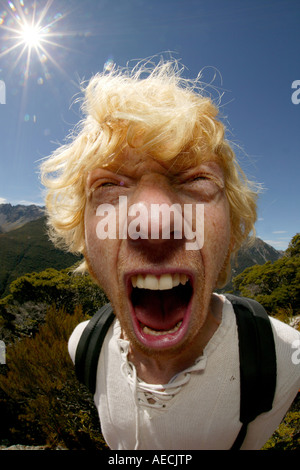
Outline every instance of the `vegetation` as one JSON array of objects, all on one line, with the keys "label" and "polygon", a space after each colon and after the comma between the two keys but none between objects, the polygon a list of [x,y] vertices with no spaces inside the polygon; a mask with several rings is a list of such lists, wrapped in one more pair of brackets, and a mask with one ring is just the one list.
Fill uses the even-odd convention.
[{"label": "vegetation", "polygon": [[54,304],[59,307],[64,306],[69,313],[74,311],[74,305],[81,305],[86,313],[94,313],[100,303],[100,305],[108,301],[102,290],[98,288],[88,275],[74,273],[74,268],[70,268],[59,271],[55,269],[50,268],[38,273],[34,272],[20,277],[11,283],[10,288],[10,294],[6,297],[0,300],[0,306],[11,304],[12,302],[23,303],[29,301],[37,303],[45,303],[49,305]]},{"label": "vegetation", "polygon": [[[48,269],[39,273],[34,272],[20,277],[11,283],[9,293],[6,297],[0,300],[0,316],[1,338],[12,344],[7,347],[7,366],[0,366],[0,442],[6,440],[10,443],[32,444],[37,445],[46,443],[51,448],[60,445],[68,449],[104,449],[105,445],[101,433],[98,416],[89,392],[75,379],[74,368],[67,352],[67,340],[76,325],[94,313],[107,299],[103,292],[86,275],[73,275],[71,269],[58,270]],[[258,300],[266,307],[269,313],[289,323],[293,320],[295,327],[299,328],[295,321],[299,316],[299,287],[300,233],[293,238],[283,257],[273,263],[248,268],[234,279],[234,291]],[[300,429],[299,421],[300,413],[299,394],[289,412],[264,449],[287,450],[299,449]]]},{"label": "vegetation", "polygon": [[263,265],[256,265],[246,269],[233,280],[234,289],[242,295],[255,299],[262,304],[271,315],[282,314],[285,312],[289,316],[300,315],[300,234],[296,234],[293,238],[283,257],[273,263],[268,262]]},{"label": "vegetation", "polygon": [[67,347],[68,338],[77,324],[85,319],[81,308],[76,307],[73,314],[67,314],[63,308],[58,310],[53,306],[47,311],[46,321],[34,338],[26,338],[9,347],[7,353],[8,372],[0,377],[0,411],[1,417],[0,436],[13,442],[21,442],[27,444],[47,444],[50,448],[61,445],[69,449],[102,449],[106,447],[100,431],[98,417],[90,396],[85,387],[78,383],[74,375],[74,369],[68,354]]},{"label": "vegetation", "polygon": [[63,307],[67,313],[73,313],[75,307],[80,305],[86,314],[91,315],[96,312],[98,308],[108,301],[103,291],[98,287],[95,284],[88,275],[74,274],[74,268],[65,269],[60,271],[50,268],[40,273],[34,272],[20,277],[11,283],[10,288],[10,292],[7,296],[0,300],[0,319],[1,335],[3,340],[11,342],[16,337],[30,336],[38,330],[40,324],[44,322],[46,313],[49,306],[54,305],[58,308]]},{"label": "vegetation", "polygon": [[0,296],[4,296],[8,294],[9,287],[12,281],[23,275],[34,271],[39,272],[47,268],[63,269],[77,262],[79,258],[73,254],[64,252],[55,248],[51,241],[48,238],[46,226],[46,217],[41,218],[30,222],[20,228],[11,231],[7,233],[0,234],[0,257],[1,261],[0,270]]},{"label": "vegetation", "polygon": [[299,450],[300,446],[300,398],[298,393],[298,396],[295,400],[289,411],[282,422],[272,436],[268,441],[263,448],[263,450]]},{"label": "vegetation", "polygon": [[0,300],[0,316],[1,338],[7,343],[11,343],[7,350],[7,366],[1,366],[2,370],[0,377],[0,439],[11,443],[36,444],[46,444],[52,447],[59,444],[69,449],[101,449],[105,447],[99,425],[99,419],[92,398],[86,388],[77,381],[67,349],[67,341],[76,325],[96,312],[108,300],[102,290],[86,275],[74,274],[74,268],[60,270],[48,269],[40,273],[32,273],[22,276],[11,283],[10,292],[6,297]]}]

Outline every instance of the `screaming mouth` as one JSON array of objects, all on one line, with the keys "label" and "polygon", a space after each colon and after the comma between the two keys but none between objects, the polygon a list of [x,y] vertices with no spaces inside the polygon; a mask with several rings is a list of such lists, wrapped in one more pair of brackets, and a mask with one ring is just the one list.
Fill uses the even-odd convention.
[{"label": "screaming mouth", "polygon": [[185,335],[188,328],[193,294],[192,279],[190,275],[180,272],[174,273],[165,273],[160,275],[141,273],[131,276],[129,286],[129,296],[131,307],[131,311],[134,329],[138,340],[146,346],[153,348],[166,348],[177,345]]}]

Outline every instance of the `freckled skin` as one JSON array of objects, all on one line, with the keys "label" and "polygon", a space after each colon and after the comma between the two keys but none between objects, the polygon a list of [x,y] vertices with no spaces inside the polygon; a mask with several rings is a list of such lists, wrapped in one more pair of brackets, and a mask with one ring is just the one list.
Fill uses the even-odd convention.
[{"label": "freckled skin", "polygon": [[[121,325],[123,337],[130,341],[130,359],[135,365],[140,378],[152,383],[167,383],[174,374],[191,365],[202,352],[204,347],[217,329],[221,314],[219,302],[212,293],[230,247],[230,225],[229,206],[224,189],[224,178],[222,170],[214,161],[206,162],[177,175],[167,166],[130,149],[118,162],[118,166],[104,169],[97,169],[90,172],[86,181],[87,202],[85,212],[85,234],[86,248],[85,255],[91,274],[105,291],[112,304]],[[176,268],[189,269],[194,277],[194,294],[189,327],[185,336],[177,345],[161,350],[153,350],[140,343],[133,328],[124,276],[131,271],[151,268],[160,269]],[[149,208],[151,203],[184,204],[204,203],[204,244],[201,250],[185,250],[185,239],[157,240],[106,239],[101,241],[96,234],[96,226],[100,219],[96,215],[96,210],[99,205],[105,203],[113,204],[118,215],[118,199],[120,195],[127,196],[128,205],[141,202]]]}]

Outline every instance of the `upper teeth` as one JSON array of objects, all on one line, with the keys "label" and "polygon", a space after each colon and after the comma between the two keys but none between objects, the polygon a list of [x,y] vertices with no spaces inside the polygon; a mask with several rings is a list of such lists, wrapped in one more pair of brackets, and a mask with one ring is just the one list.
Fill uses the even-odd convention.
[{"label": "upper teeth", "polygon": [[172,274],[168,273],[164,274],[158,276],[151,274],[142,275],[142,274],[135,275],[131,277],[132,286],[134,287],[153,290],[165,290],[170,289],[181,284],[185,285],[188,280],[188,276],[182,273],[178,273]]}]

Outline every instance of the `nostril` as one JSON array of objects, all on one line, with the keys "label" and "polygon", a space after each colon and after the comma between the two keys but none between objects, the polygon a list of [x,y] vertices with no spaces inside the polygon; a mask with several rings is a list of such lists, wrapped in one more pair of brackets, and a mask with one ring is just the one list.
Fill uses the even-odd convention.
[{"label": "nostril", "polygon": [[143,203],[139,202],[130,206],[128,210],[128,216],[127,225],[128,223],[127,229],[128,237],[133,240],[142,239],[149,239],[149,231],[151,231],[151,228],[148,210],[147,206]]},{"label": "nostril", "polygon": [[161,240],[182,239],[183,237],[183,218],[180,204],[167,205],[169,204],[153,204],[147,205],[143,203],[137,203],[130,206],[128,212],[127,229],[128,237],[133,240],[139,239],[153,241]]},{"label": "nostril", "polygon": [[175,231],[171,232],[171,238],[176,240],[180,240],[184,238],[182,231],[183,230],[173,230]]}]

